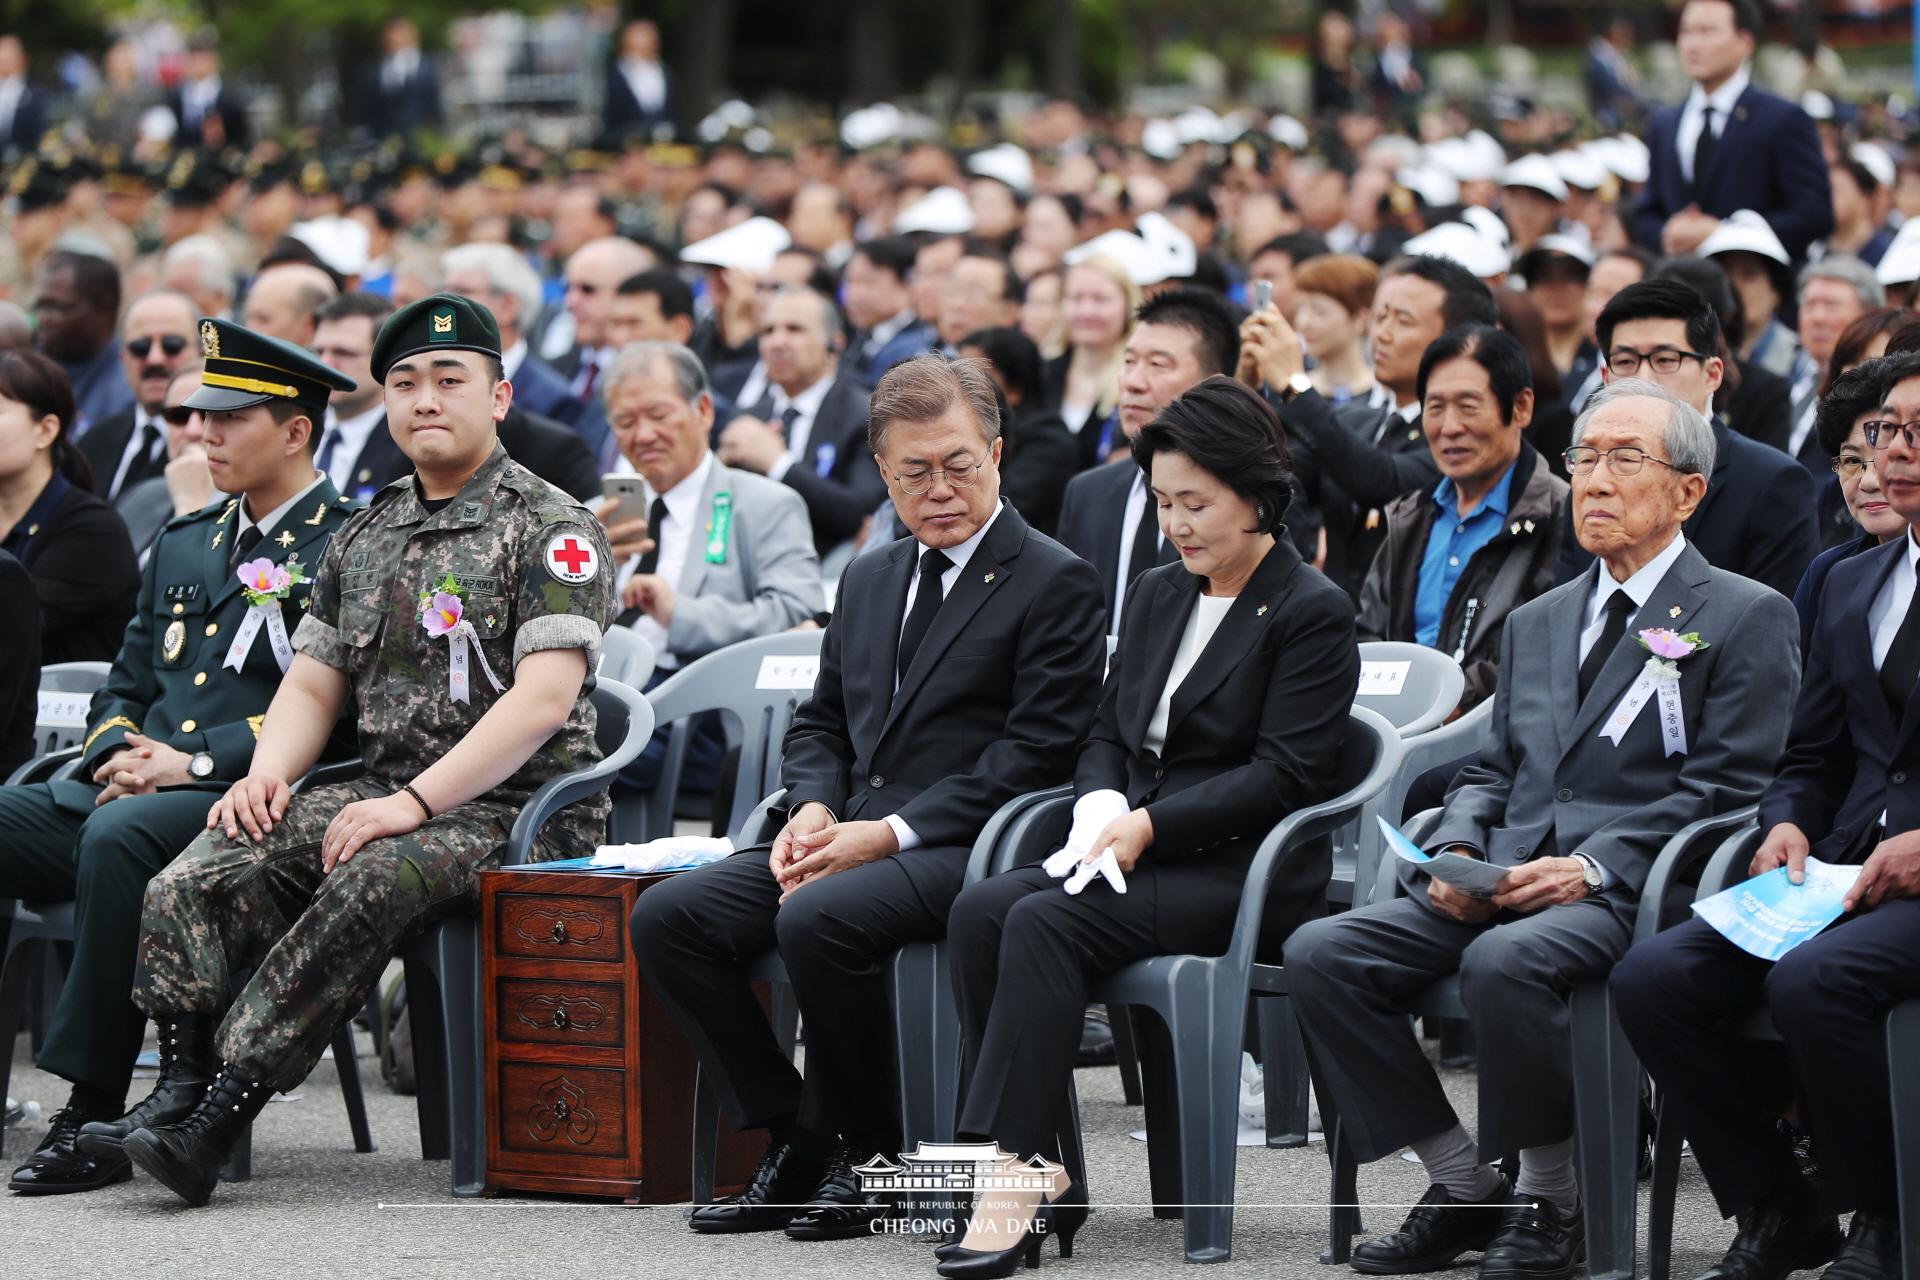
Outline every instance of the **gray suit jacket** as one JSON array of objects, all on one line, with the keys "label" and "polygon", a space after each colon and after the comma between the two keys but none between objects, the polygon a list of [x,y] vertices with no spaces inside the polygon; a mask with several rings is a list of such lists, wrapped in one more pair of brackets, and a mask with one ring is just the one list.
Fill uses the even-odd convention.
[{"label": "gray suit jacket", "polygon": [[[683,663],[742,640],[786,630],[825,608],[819,567],[806,504],[796,490],[756,474],[720,465],[716,458],[699,502],[707,533],[691,538],[677,588],[674,615],[667,634],[670,651]],[[710,548],[717,494],[729,494],[730,512],[724,548]]]},{"label": "gray suit jacket", "polygon": [[112,505],[126,525],[131,543],[142,564],[167,522],[174,518],[173,501],[163,474],[146,479],[125,488]]},{"label": "gray suit jacket", "polygon": [[[1689,544],[1630,623],[1583,702],[1578,699],[1579,643],[1586,603],[1600,565],[1516,610],[1506,624],[1488,741],[1478,761],[1458,774],[1438,826],[1424,844],[1430,850],[1457,843],[1474,846],[1495,864],[1513,866],[1540,855],[1545,841],[1554,855],[1587,854],[1610,873],[1609,894],[1635,900],[1663,843],[1687,823],[1756,802],[1776,769],[1789,727],[1800,671],[1797,619],[1790,602],[1768,587],[1712,566]],[[1678,662],[1687,753],[1665,755],[1656,699],[1643,708],[1617,746],[1600,731],[1650,656],[1637,637],[1642,628],[1697,632],[1709,647]]]}]

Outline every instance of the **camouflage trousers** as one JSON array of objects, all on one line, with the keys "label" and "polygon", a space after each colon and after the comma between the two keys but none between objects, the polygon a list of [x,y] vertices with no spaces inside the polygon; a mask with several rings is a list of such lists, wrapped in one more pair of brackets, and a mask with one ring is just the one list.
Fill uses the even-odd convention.
[{"label": "camouflage trousers", "polygon": [[[222,1060],[243,1077],[283,1091],[297,1086],[313,1069],[339,1027],[359,1009],[402,940],[431,921],[475,903],[478,872],[499,864],[518,807],[475,802],[456,807],[405,835],[372,840],[329,874],[322,870],[321,843],[330,821],[347,803],[389,795],[392,788],[370,777],[294,796],[284,817],[261,841],[206,830],[147,886],[134,999],[148,1013],[225,1014],[215,1043]],[[253,969],[244,989],[234,990],[233,974]]]}]

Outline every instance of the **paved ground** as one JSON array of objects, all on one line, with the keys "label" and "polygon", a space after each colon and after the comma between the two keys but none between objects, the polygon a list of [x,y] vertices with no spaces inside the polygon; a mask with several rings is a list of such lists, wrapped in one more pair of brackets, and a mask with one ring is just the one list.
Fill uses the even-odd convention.
[{"label": "paved ground", "polygon": [[[38,1199],[0,1194],[0,1273],[18,1277],[257,1277],[265,1274],[387,1277],[522,1276],[696,1276],[723,1272],[728,1278],[932,1276],[930,1241],[902,1238],[819,1245],[788,1242],[783,1236],[697,1238],[684,1227],[683,1210],[526,1201],[455,1201],[448,1196],[448,1165],[419,1161],[414,1104],[381,1085],[363,1039],[363,1063],[377,1153],[353,1154],[332,1063],[324,1062],[294,1101],[274,1103],[255,1128],[254,1180],[221,1189],[211,1207],[193,1211],[144,1178],[91,1195]],[[1141,1113],[1122,1104],[1115,1071],[1082,1070],[1079,1081],[1096,1213],[1065,1264],[1047,1247],[1051,1273],[1139,1277],[1184,1275],[1179,1222],[1155,1220],[1146,1207],[1145,1144],[1128,1139]],[[1218,1274],[1321,1278],[1344,1274],[1316,1263],[1325,1232],[1327,1173],[1322,1147],[1240,1151],[1234,1257]],[[1675,1276],[1695,1276],[1717,1258],[1731,1233],[1717,1220],[1689,1160],[1684,1173]],[[1425,1187],[1417,1166],[1393,1158],[1363,1170],[1360,1185],[1370,1231],[1392,1227]],[[52,1108],[65,1099],[65,1085],[31,1068],[26,1037],[17,1041],[12,1093]],[[44,1133],[44,1122],[8,1132],[4,1164],[9,1169]],[[1464,1116],[1472,1113],[1472,1076],[1449,1072],[1447,1084]]]}]

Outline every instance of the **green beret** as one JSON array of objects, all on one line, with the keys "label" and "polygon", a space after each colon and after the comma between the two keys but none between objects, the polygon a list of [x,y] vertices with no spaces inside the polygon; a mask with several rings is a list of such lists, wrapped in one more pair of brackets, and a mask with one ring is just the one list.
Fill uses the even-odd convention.
[{"label": "green beret", "polygon": [[428,350],[468,350],[500,359],[501,341],[497,324],[487,308],[466,297],[442,292],[421,299],[394,313],[384,323],[374,341],[369,360],[374,379],[384,382],[390,367],[409,356]]},{"label": "green beret", "polygon": [[296,403],[318,424],[333,391],[354,391],[355,383],[297,346],[252,331],[228,321],[210,318],[201,321],[200,332],[204,361],[201,386],[184,401],[184,406],[211,412],[240,410],[278,398]]}]

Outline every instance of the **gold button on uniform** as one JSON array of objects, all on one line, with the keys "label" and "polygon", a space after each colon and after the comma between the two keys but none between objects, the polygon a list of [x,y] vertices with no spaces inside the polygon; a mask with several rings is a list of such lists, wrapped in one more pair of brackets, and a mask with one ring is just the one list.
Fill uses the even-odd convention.
[{"label": "gold button on uniform", "polygon": [[197,721],[193,719],[187,719],[180,724],[180,731],[190,733],[196,730],[197,726]]},{"label": "gold button on uniform", "polygon": [[205,629],[205,635],[210,638],[216,635],[220,629],[218,623],[209,623]]},{"label": "gold button on uniform", "polygon": [[172,611],[175,616],[183,614],[185,612],[184,605],[180,603],[174,603]]},{"label": "gold button on uniform", "polygon": [[208,678],[207,672],[203,672],[196,673],[193,683],[197,686],[205,685]]}]

